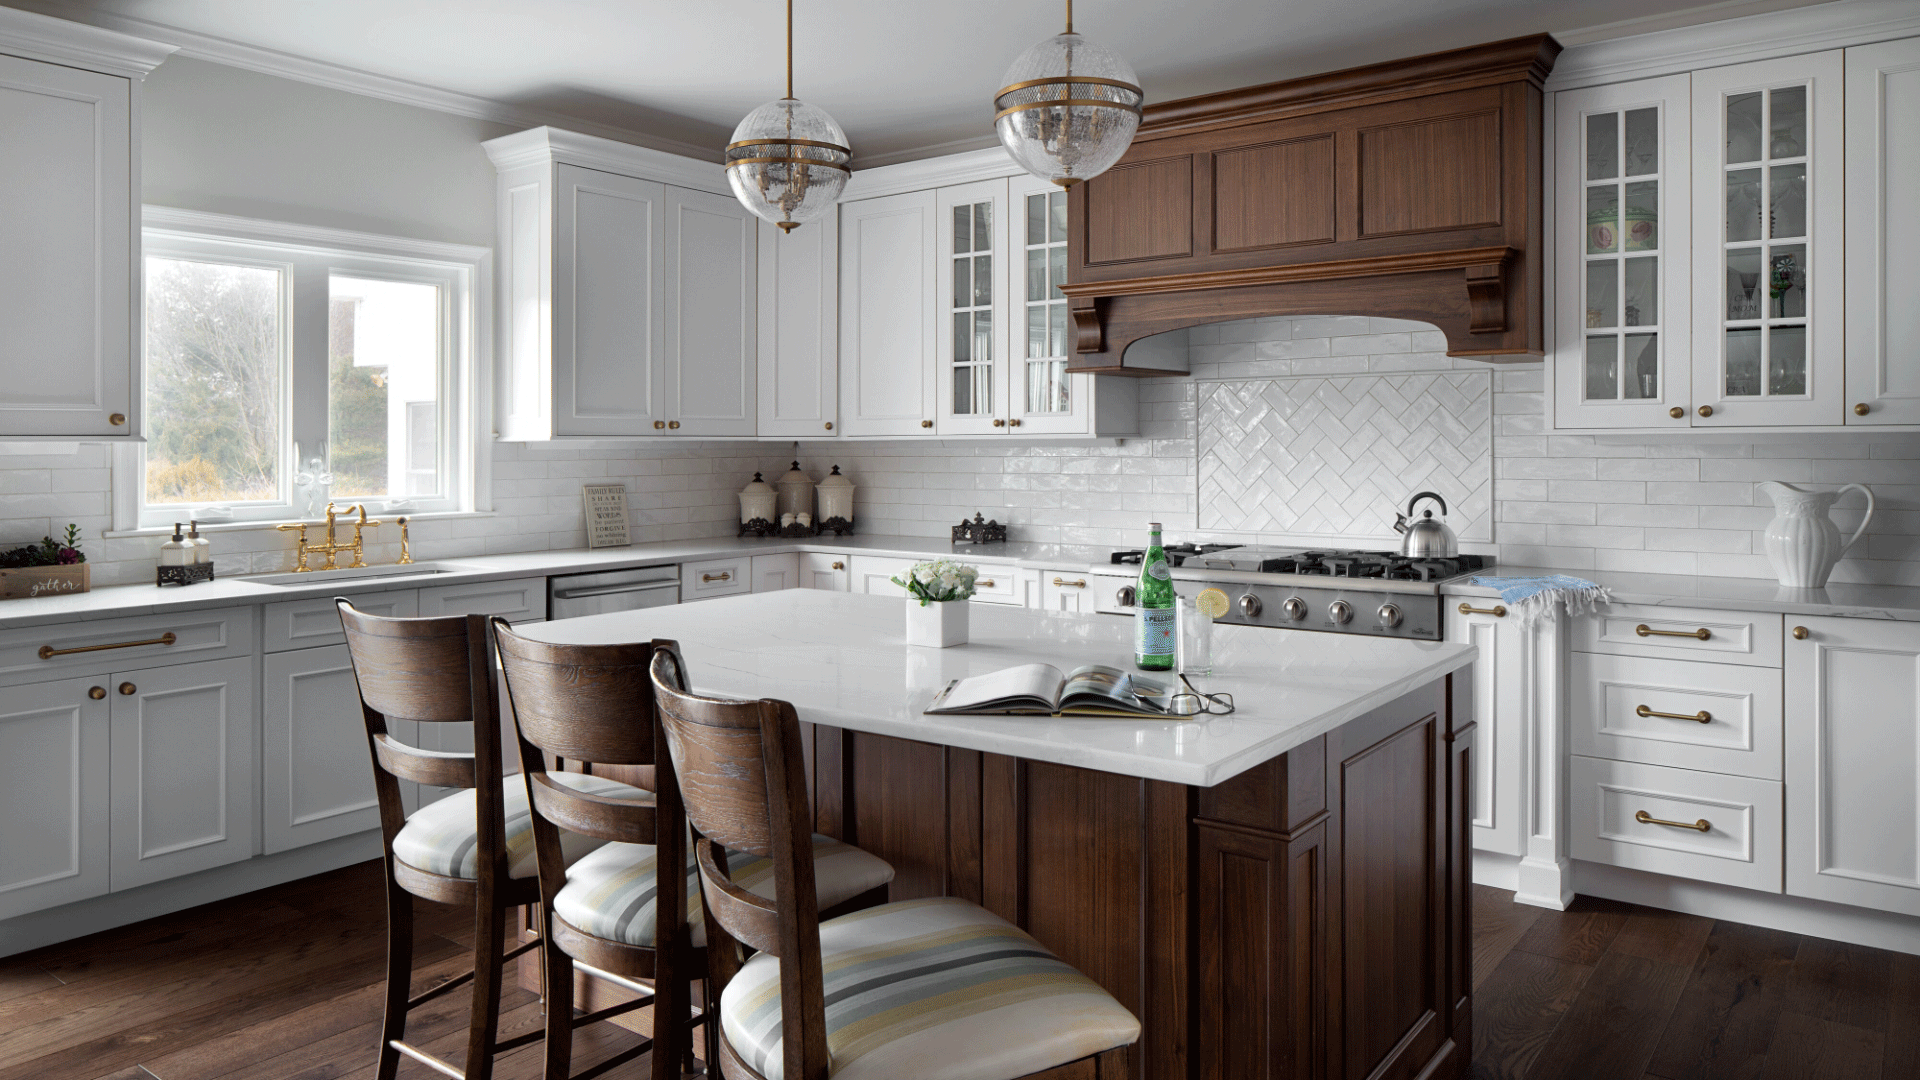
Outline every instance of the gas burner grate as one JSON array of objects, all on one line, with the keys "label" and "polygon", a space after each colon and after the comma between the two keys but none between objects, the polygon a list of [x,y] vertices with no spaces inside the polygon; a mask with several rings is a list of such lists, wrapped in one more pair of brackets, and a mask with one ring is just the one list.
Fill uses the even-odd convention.
[{"label": "gas burner grate", "polygon": [[[1236,548],[1242,546],[1234,544],[1196,544],[1191,542],[1164,546],[1171,567],[1180,567],[1188,558]],[[1145,552],[1143,548],[1111,552],[1110,563],[1116,565],[1137,565],[1143,562]]]}]

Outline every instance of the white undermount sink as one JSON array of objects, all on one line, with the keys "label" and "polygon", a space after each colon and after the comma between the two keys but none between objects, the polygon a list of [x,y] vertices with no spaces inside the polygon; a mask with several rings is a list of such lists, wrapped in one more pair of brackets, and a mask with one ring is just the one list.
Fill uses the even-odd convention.
[{"label": "white undermount sink", "polygon": [[284,572],[245,577],[246,582],[276,586],[304,586],[319,585],[327,582],[416,577],[450,573],[484,571],[489,568],[468,564],[456,564],[433,562],[421,562],[413,564],[373,566],[327,570],[315,569],[309,572]]}]

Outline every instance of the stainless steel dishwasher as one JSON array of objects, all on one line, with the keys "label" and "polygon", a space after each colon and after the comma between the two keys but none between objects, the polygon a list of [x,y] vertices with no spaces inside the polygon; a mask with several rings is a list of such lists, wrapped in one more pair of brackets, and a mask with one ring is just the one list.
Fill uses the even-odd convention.
[{"label": "stainless steel dishwasher", "polygon": [[679,601],[679,569],[676,564],[550,577],[548,619],[554,620],[653,607],[676,605]]}]

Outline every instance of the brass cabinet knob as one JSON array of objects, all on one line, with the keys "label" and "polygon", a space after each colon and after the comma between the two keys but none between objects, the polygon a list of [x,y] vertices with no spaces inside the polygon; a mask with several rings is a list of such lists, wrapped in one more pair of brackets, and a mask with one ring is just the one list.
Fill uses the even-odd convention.
[{"label": "brass cabinet knob", "polygon": [[677,430],[681,426],[679,421],[675,420],[667,423],[667,428]]},{"label": "brass cabinet knob", "polygon": [[1017,418],[1008,420],[1008,425],[1011,427],[1017,427],[1021,426],[1021,421]]},{"label": "brass cabinet knob", "polygon": [[1676,406],[1669,409],[1669,417],[1676,419],[1682,419],[1685,414],[1684,407]]},{"label": "brass cabinet knob", "polygon": [[1804,626],[1795,626],[1792,631],[1792,636],[1797,640],[1807,640],[1810,636],[1810,632],[1808,628]]},{"label": "brass cabinet knob", "polygon": [[1008,422],[1004,419],[996,419],[992,421],[993,426],[998,427],[1006,427]]},{"label": "brass cabinet knob", "polygon": [[[122,426],[126,424],[127,420],[125,414],[119,413],[114,413],[109,416],[109,423],[113,426]],[[1865,406],[1860,406],[1859,408],[1863,415]]]},{"label": "brass cabinet knob", "polygon": [[136,685],[131,682],[122,682],[118,688],[118,692],[124,696],[133,696],[137,691]]},{"label": "brass cabinet knob", "polygon": [[99,686],[94,686],[89,689],[88,694],[89,698],[96,701],[104,699],[107,695],[107,691],[105,687]]},{"label": "brass cabinet knob", "polygon": [[836,570],[836,571],[845,569],[845,563],[841,561],[836,561],[831,564],[831,569]]},{"label": "brass cabinet knob", "polygon": [[824,426],[825,430],[832,431],[834,426],[832,422],[826,422]]},{"label": "brass cabinet knob", "polygon": [[1870,413],[1870,406],[1863,402],[1856,404],[1853,408],[1854,415],[1865,416]]},{"label": "brass cabinet knob", "polygon": [[654,429],[659,430],[664,429],[666,425],[664,421],[655,420],[653,424]]},{"label": "brass cabinet knob", "polygon": [[929,420],[922,420],[920,424],[921,428],[929,428],[933,427],[933,421]]},{"label": "brass cabinet knob", "polygon": [[1703,405],[1698,408],[1698,414],[1702,417],[1711,417],[1714,411],[1712,405]]}]

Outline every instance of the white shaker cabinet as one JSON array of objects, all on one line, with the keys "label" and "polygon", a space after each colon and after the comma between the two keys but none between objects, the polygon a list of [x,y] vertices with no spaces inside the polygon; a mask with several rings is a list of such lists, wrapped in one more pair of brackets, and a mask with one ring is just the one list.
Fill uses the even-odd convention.
[{"label": "white shaker cabinet", "polygon": [[758,434],[766,437],[817,439],[835,437],[838,400],[838,277],[839,227],[836,214],[828,214],[818,221],[787,232],[768,222],[759,223],[758,292]]},{"label": "white shaker cabinet", "polygon": [[257,816],[254,795],[256,700],[253,658],[237,658],[149,669],[113,676],[111,699],[111,854],[109,876],[112,890],[118,891],[252,857]]},{"label": "white shaker cabinet", "polygon": [[[370,749],[348,647],[338,645],[267,654],[262,692],[263,736],[264,851],[270,854],[379,827]],[[392,724],[393,737],[409,745],[418,745],[417,725],[409,721]],[[411,809],[415,785],[401,785]]]},{"label": "white shaker cabinet", "polygon": [[920,191],[841,204],[840,209],[840,304],[839,367],[842,433],[850,437],[933,435],[936,412],[936,314],[938,310],[935,264],[938,233],[935,191]]},{"label": "white shaker cabinet", "polygon": [[1096,609],[1095,587],[1100,583],[1084,571],[1041,570],[1039,577],[1041,605],[1049,610],[1088,614],[1093,614]]},{"label": "white shaker cabinet", "polygon": [[1446,612],[1446,641],[1474,645],[1480,650],[1472,671],[1472,719],[1476,725],[1471,802],[1472,847],[1515,857],[1525,853],[1526,830],[1522,822],[1523,771],[1526,763],[1529,677],[1527,666],[1533,644],[1531,631],[1518,628],[1505,605],[1476,600],[1471,603],[1451,601]]},{"label": "white shaker cabinet", "polygon": [[109,680],[103,675],[9,687],[0,710],[0,852],[0,919],[104,894],[109,889]]},{"label": "white shaker cabinet", "polygon": [[858,594],[896,596],[903,597],[907,595],[906,589],[892,582],[895,577],[906,578],[916,560],[861,555],[850,558],[850,591]]},{"label": "white shaker cabinet", "polygon": [[799,587],[829,591],[852,592],[850,564],[852,556],[842,553],[803,552],[798,554],[799,566]]},{"label": "white shaker cabinet", "polygon": [[801,555],[797,552],[771,555],[756,555],[751,558],[752,592],[759,593],[802,587]]},{"label": "white shaker cabinet", "polygon": [[1851,426],[1920,425],[1920,304],[1920,217],[1920,95],[1920,37],[1846,49],[1847,230],[1846,423]]},{"label": "white shaker cabinet", "polygon": [[685,436],[754,436],[757,423],[757,219],[733,197],[671,187],[666,191],[664,340],[665,416],[669,431]]},{"label": "white shaker cabinet", "polygon": [[0,131],[6,134],[0,165],[0,328],[0,437],[101,439],[140,436],[138,178],[137,100],[141,81],[172,49],[46,16],[8,10],[0,13]]},{"label": "white shaker cabinet", "polygon": [[934,432],[941,436],[988,435],[1007,431],[1009,423],[1007,376],[1010,338],[1004,287],[1010,270],[1007,250],[1008,184],[1001,178],[939,188],[935,194],[939,237],[933,265],[939,307],[933,319],[936,334],[938,413]]},{"label": "white shaker cabinet", "polygon": [[1789,616],[1785,655],[1787,838],[1786,890],[1788,894],[1920,916],[1920,624],[1864,619]]}]

